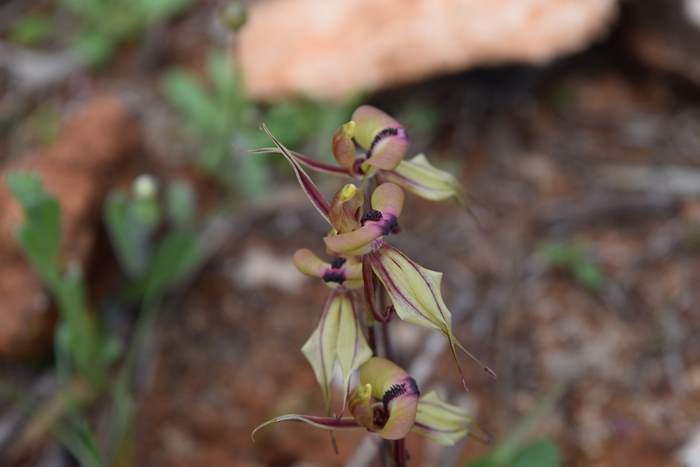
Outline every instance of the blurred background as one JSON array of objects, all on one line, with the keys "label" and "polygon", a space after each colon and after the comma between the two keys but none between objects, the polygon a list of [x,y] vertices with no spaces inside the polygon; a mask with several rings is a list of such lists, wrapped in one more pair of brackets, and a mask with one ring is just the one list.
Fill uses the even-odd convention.
[{"label": "blurred background", "polygon": [[[413,435],[408,440],[410,465],[484,467],[635,467],[700,466],[700,55],[700,0],[278,0],[237,2],[194,0],[3,0],[0,4],[0,334],[0,466],[373,466],[376,443],[361,432],[337,435],[339,454],[334,453],[327,433],[296,425],[276,425],[250,440],[251,428],[280,413],[323,413],[323,401],[313,374],[299,349],[315,325],[326,293],[324,285],[304,278],[291,264],[292,253],[305,246],[321,253],[325,224],[310,206],[281,157],[250,155],[249,150],[271,144],[259,128],[263,121],[288,147],[330,162],[330,136],[360,103],[370,103],[397,117],[411,136],[410,156],[424,151],[435,165],[456,174],[469,193],[471,213],[452,203],[431,203],[409,195],[396,245],[425,267],[445,272],[443,291],[460,340],[500,375],[495,381],[465,362],[471,392],[464,394],[443,337],[392,321],[399,361],[450,400],[469,408],[480,428],[494,437],[490,445],[471,439],[445,450]],[[340,180],[314,173],[314,179],[329,197]]]}]

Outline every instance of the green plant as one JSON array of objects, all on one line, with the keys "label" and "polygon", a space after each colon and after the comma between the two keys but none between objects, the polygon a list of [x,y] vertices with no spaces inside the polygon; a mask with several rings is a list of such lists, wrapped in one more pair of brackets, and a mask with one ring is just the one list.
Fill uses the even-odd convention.
[{"label": "green plant", "polygon": [[191,0],[60,0],[60,6],[71,12],[77,19],[79,23],[78,30],[73,39],[75,49],[79,56],[88,64],[97,65],[104,63],[111,55],[117,46],[126,40],[141,34],[145,29],[182,11],[191,4]]},{"label": "green plant", "polygon": [[606,284],[606,277],[599,265],[591,259],[591,257],[581,245],[573,240],[568,242],[556,242],[548,243],[539,248],[539,255],[544,258],[548,266],[561,269],[570,273],[575,280],[588,289],[594,291],[600,290]]},{"label": "green plant", "polygon": [[46,41],[51,36],[53,29],[52,23],[50,19],[47,15],[36,13],[30,13],[19,18],[12,24],[9,35],[11,41],[18,44],[28,46],[36,46]]},{"label": "green plant", "polygon": [[[135,181],[132,193],[117,191],[111,194],[105,206],[105,221],[118,257],[128,280],[126,299],[140,304],[141,312],[126,353],[122,353],[119,341],[106,330],[87,302],[85,292],[86,286],[78,265],[64,266],[61,257],[60,207],[56,198],[45,191],[38,177],[28,173],[12,173],[7,178],[7,184],[24,209],[24,221],[17,231],[17,237],[25,254],[50,291],[60,313],[55,340],[55,364],[61,387],[59,394],[41,410],[50,428],[83,466],[97,467],[120,457],[123,449],[129,445],[130,426],[134,408],[132,393],[134,374],[137,360],[151,331],[160,299],[167,290],[187,275],[202,259],[201,249],[195,233],[194,200],[190,186],[180,181],[169,184],[163,201],[159,196],[158,184],[151,176],[141,176]],[[100,451],[84,410],[106,392],[112,395],[113,411],[108,447]],[[120,366],[115,365],[119,356],[123,356]],[[165,235],[159,235],[159,230],[165,230]]]},{"label": "green plant", "polygon": [[240,83],[241,78],[225,52],[213,52],[208,59],[206,81],[202,81],[190,72],[179,69],[169,72],[163,82],[163,91],[167,99],[179,112],[186,128],[192,137],[199,143],[200,149],[196,161],[203,171],[219,180],[226,186],[236,186],[246,194],[253,195],[261,193],[268,184],[267,172],[259,160],[245,156],[246,149],[254,143],[251,130],[254,126],[257,109],[247,100]]},{"label": "green plant", "polygon": [[[327,262],[308,249],[297,250],[293,260],[300,272],[323,281],[330,289],[316,327],[301,349],[316,375],[325,402],[326,416],[291,414],[278,416],[259,426],[253,433],[276,422],[295,421],[330,430],[361,429],[376,433],[390,445],[394,466],[406,466],[405,438],[409,432],[415,432],[443,445],[453,445],[466,437],[472,428],[471,418],[463,408],[442,401],[435,392],[422,393],[416,381],[393,360],[389,322],[395,318],[442,333],[446,338],[462,382],[467,388],[457,354],[462,352],[481,364],[461,343],[453,332],[451,314],[441,294],[442,273],[424,268],[389,243],[389,236],[400,233],[399,219],[404,203],[404,190],[430,200],[461,199],[461,189],[455,177],[432,166],[423,154],[403,161],[408,148],[408,133],[396,120],[374,107],[361,106],[354,111],[351,120],[338,128],[332,137],[332,151],[338,164],[328,164],[288,149],[263,125],[274,146],[260,149],[258,153],[273,153],[283,156],[291,166],[303,190],[322,218],[328,222],[330,231],[322,240],[331,257]],[[349,182],[338,190],[330,202],[325,199],[303,167],[351,179],[361,186]],[[341,395],[338,411],[333,410],[332,384],[337,366],[339,370]],[[351,376],[358,373],[359,383],[351,390]],[[378,335],[383,339],[382,354],[378,354]],[[495,376],[489,368],[482,365],[483,369]]]},{"label": "green plant", "polygon": [[204,79],[200,79],[193,73],[180,68],[169,72],[161,85],[166,98],[178,111],[186,129],[199,148],[197,163],[204,172],[244,195],[253,196],[263,193],[269,185],[268,171],[260,159],[248,155],[249,148],[263,144],[264,140],[259,130],[259,120],[265,121],[283,144],[296,146],[328,140],[336,126],[346,118],[354,101],[337,105],[325,105],[305,99],[286,100],[267,106],[260,106],[249,100],[245,94],[241,76],[227,52],[216,51],[209,55]]},{"label": "green plant", "polygon": [[100,388],[105,383],[107,371],[119,351],[116,341],[108,337],[97,321],[93,312],[86,302],[84,282],[80,266],[75,264],[64,266],[60,256],[61,239],[60,208],[55,197],[45,191],[37,176],[26,173],[15,173],[7,176],[7,183],[14,195],[22,205],[25,216],[24,221],[17,232],[17,237],[27,257],[46,284],[55,300],[61,317],[56,338],[56,358],[59,374],[65,382],[73,382],[76,378],[95,388]]},{"label": "green plant", "polygon": [[468,463],[466,467],[561,467],[561,456],[558,446],[549,439],[542,439],[530,440],[529,436],[537,422],[550,413],[562,395],[565,388],[565,384],[559,384],[543,397],[532,411],[513,428],[509,435],[495,446],[485,455],[472,462]]}]

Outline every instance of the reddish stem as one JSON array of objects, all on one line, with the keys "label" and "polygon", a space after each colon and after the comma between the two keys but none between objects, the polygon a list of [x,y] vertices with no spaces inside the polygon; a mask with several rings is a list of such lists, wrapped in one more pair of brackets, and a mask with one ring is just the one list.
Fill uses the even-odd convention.
[{"label": "reddish stem", "polygon": [[401,439],[393,442],[393,448],[395,467],[406,467],[407,463],[407,455],[405,447],[405,439]]}]

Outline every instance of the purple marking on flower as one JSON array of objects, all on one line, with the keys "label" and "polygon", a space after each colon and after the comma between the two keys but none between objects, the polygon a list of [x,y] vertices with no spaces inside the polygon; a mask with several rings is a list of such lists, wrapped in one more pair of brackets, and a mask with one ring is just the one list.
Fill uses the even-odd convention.
[{"label": "purple marking on flower", "polygon": [[388,137],[397,136],[404,139],[407,139],[407,132],[402,128],[385,128],[378,133],[374,138],[366,154],[366,159],[371,158],[374,150],[379,143],[384,139]]},{"label": "purple marking on flower", "polygon": [[374,209],[370,209],[363,215],[360,221],[362,226],[363,225],[368,221],[372,221],[376,222],[381,220],[382,218],[382,213],[379,211]]},{"label": "purple marking on flower", "polygon": [[346,279],[344,270],[333,269],[329,269],[322,275],[322,280],[325,282],[334,282],[340,284],[342,284]]},{"label": "purple marking on flower", "polygon": [[334,269],[339,269],[347,262],[346,258],[340,257],[336,257],[332,260],[331,264],[331,268]]}]

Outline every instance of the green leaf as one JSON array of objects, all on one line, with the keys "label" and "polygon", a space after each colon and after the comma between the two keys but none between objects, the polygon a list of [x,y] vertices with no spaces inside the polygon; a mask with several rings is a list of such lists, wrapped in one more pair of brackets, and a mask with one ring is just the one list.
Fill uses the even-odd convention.
[{"label": "green leaf", "polygon": [[189,129],[195,132],[200,136],[206,136],[212,127],[216,127],[220,112],[217,108],[215,102],[210,96],[207,90],[191,73],[180,70],[176,70],[168,73],[162,83],[162,89],[168,101],[182,114]]},{"label": "green leaf", "polygon": [[143,20],[147,26],[148,25],[160,20],[165,19],[181,11],[191,4],[192,0],[143,0],[135,2],[138,7],[138,11],[133,13],[134,15],[138,14],[143,16]]},{"label": "green leaf", "polygon": [[48,16],[41,14],[28,14],[15,21],[10,30],[10,40],[15,43],[28,46],[38,45],[48,39],[52,32],[52,23]]},{"label": "green leaf", "polygon": [[75,457],[81,467],[103,467],[103,463],[97,445],[97,441],[87,422],[83,417],[75,416],[59,425],[54,431],[55,434],[74,457]]},{"label": "green leaf", "polygon": [[196,204],[195,195],[190,184],[184,181],[174,181],[168,185],[166,193],[166,208],[168,220],[173,223],[176,227],[181,228],[192,227],[195,217]]},{"label": "green leaf", "polygon": [[547,243],[539,249],[539,253],[550,266],[562,269],[570,273],[576,281],[590,290],[596,291],[605,286],[606,281],[606,277],[599,265],[591,259],[583,247],[577,242],[572,240],[567,242],[559,242]]},{"label": "green leaf", "polygon": [[158,246],[154,254],[146,275],[146,294],[150,297],[157,297],[163,293],[171,286],[183,278],[198,264],[202,257],[202,251],[194,233],[186,229],[181,229],[169,233]]},{"label": "green leaf", "polygon": [[534,441],[527,445],[518,452],[509,467],[558,467],[561,465],[560,452],[558,446],[548,439],[543,439]]},{"label": "green leaf", "polygon": [[147,264],[146,233],[130,214],[130,200],[124,192],[119,191],[111,193],[105,204],[104,213],[104,219],[113,247],[122,267],[130,277],[137,277],[144,273]]},{"label": "green leaf", "polygon": [[92,66],[98,66],[103,64],[109,59],[117,44],[117,40],[106,34],[95,31],[83,31],[76,36],[73,46],[78,57],[86,64]]},{"label": "green leaf", "polygon": [[24,222],[18,230],[17,235],[24,251],[33,266],[51,287],[55,287],[59,279],[59,259],[61,238],[60,227],[60,208],[56,199],[44,190],[40,180],[36,175],[27,173],[14,173],[7,176],[6,181],[11,191],[24,209]]}]

